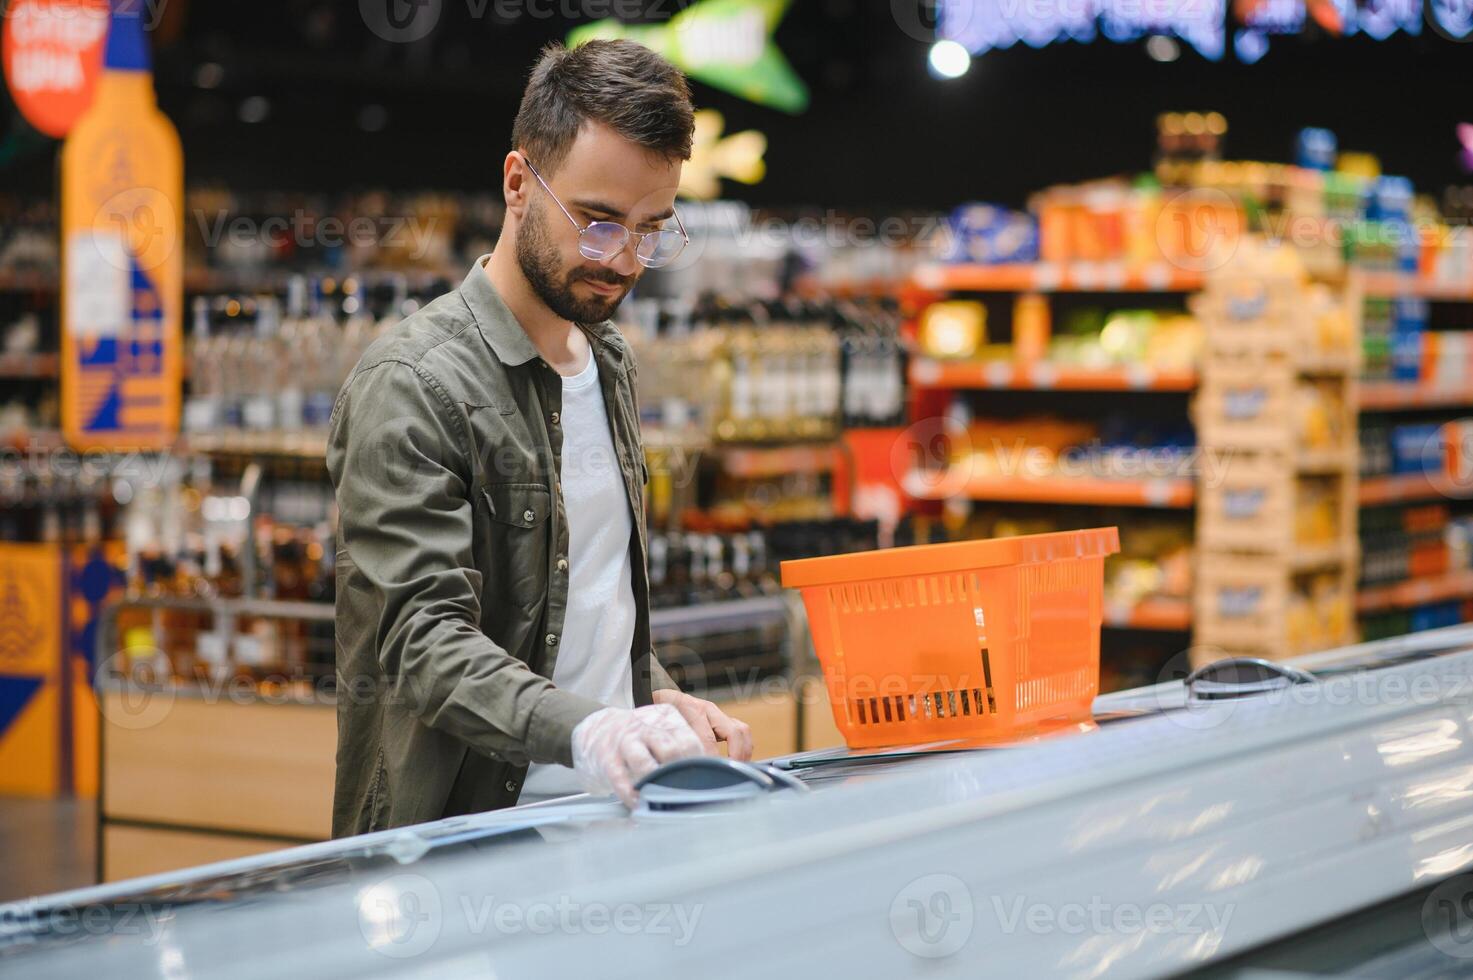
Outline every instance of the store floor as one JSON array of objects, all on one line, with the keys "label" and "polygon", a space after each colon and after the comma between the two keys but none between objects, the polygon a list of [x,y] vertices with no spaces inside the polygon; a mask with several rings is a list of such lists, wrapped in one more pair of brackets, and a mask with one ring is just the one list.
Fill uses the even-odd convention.
[{"label": "store floor", "polygon": [[96,813],[94,801],[69,799],[53,800],[0,796],[0,863],[0,902],[95,884]]}]

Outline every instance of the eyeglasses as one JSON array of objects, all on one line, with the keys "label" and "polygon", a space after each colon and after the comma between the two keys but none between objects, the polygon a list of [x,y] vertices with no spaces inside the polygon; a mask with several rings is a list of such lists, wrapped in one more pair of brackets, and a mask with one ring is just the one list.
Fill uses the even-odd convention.
[{"label": "eyeglasses", "polygon": [[579,224],[527,158],[522,156],[529,169],[579,233],[579,252],[586,258],[600,262],[610,260],[620,255],[632,237],[638,239],[634,254],[640,264],[647,268],[659,268],[672,262],[691,241],[677,212],[672,211],[679,227],[678,231],[668,229],[642,233],[632,232],[622,224],[610,221],[594,221],[585,226]]}]

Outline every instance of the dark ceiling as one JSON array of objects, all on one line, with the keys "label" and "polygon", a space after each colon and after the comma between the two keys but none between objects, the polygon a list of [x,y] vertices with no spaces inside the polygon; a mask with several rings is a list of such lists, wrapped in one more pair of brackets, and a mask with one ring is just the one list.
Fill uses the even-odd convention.
[{"label": "dark ceiling", "polygon": [[[782,50],[812,90],[812,105],[803,116],[789,117],[696,84],[698,103],[724,111],[730,129],[759,128],[770,136],[768,179],[754,188],[728,185],[729,196],[761,204],[872,208],[945,207],[969,198],[1021,205],[1028,192],[1053,183],[1148,167],[1156,113],[1170,109],[1217,109],[1229,117],[1229,156],[1285,160],[1297,129],[1310,123],[1335,129],[1343,147],[1377,152],[1388,171],[1409,174],[1423,190],[1471,180],[1458,168],[1455,124],[1473,120],[1473,44],[1456,44],[1427,31],[1421,38],[1278,39],[1260,64],[1209,63],[1184,46],[1180,60],[1165,65],[1148,59],[1142,45],[1076,44],[988,53],[960,81],[940,82],[926,74],[926,44],[899,30],[888,0],[796,0],[777,36]],[[344,189],[369,186],[484,188],[495,182],[525,73],[540,46],[581,21],[532,12],[609,8],[593,0],[419,0],[442,5],[436,29],[417,43],[387,43],[368,29],[359,8],[414,0],[266,0],[250,3],[167,0],[163,25],[155,35],[157,86],[161,105],[182,131],[189,181],[261,188]],[[53,190],[54,144],[24,130],[6,111],[0,183],[44,194]],[[690,0],[648,0],[646,11],[670,13]],[[263,121],[241,122],[242,102],[252,99]]]}]

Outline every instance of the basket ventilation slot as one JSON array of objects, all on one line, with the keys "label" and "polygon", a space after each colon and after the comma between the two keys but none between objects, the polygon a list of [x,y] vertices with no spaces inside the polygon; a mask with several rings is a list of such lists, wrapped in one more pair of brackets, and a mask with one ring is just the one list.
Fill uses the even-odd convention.
[{"label": "basket ventilation slot", "polygon": [[971,602],[970,595],[975,588],[969,590],[966,575],[937,575],[920,578],[904,578],[846,584],[830,587],[829,598],[843,614],[874,612],[883,612],[893,609],[949,605],[961,602]]},{"label": "basket ventilation slot", "polygon": [[860,725],[891,724],[909,721],[967,717],[995,714],[997,710],[995,690],[993,686],[988,651],[983,648],[981,655],[986,688],[960,688],[918,695],[914,694],[851,699],[852,716]]}]

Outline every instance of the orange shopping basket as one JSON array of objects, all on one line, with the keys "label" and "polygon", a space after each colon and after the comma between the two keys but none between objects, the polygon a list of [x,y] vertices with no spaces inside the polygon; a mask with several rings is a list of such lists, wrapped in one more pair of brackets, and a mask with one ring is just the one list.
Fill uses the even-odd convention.
[{"label": "orange shopping basket", "polygon": [[960,738],[1005,740],[1088,719],[1098,687],[1104,556],[1119,551],[1117,527],[901,548],[782,562],[782,585],[801,591],[837,725],[849,747],[862,748]]}]

